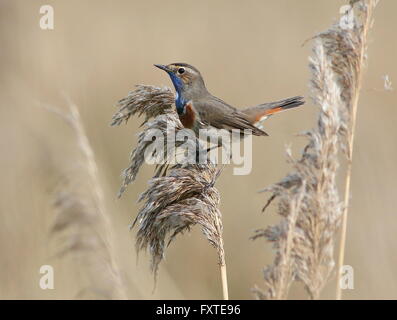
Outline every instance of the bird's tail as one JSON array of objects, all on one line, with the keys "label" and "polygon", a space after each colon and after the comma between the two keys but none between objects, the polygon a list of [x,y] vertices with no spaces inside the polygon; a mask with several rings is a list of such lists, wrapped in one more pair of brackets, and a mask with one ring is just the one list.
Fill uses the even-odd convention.
[{"label": "bird's tail", "polygon": [[256,106],[247,108],[241,111],[247,116],[248,120],[253,124],[257,124],[266,119],[270,116],[277,113],[293,108],[303,105],[305,103],[304,98],[300,96],[289,98],[282,100],[274,102],[261,104]]}]

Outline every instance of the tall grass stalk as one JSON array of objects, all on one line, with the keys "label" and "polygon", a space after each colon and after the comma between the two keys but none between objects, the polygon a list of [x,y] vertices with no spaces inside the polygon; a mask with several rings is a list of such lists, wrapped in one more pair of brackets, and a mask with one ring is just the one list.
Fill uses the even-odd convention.
[{"label": "tall grass stalk", "polygon": [[80,164],[73,172],[69,172],[64,181],[59,184],[55,203],[57,209],[51,234],[57,237],[60,247],[56,255],[62,257],[66,255],[73,257],[79,272],[84,277],[79,280],[80,290],[76,297],[84,298],[125,299],[126,295],[120,272],[115,262],[114,249],[111,244],[111,223],[106,213],[104,194],[98,175],[98,168],[94,153],[84,128],[78,107],[68,98],[69,112],[62,112],[61,110],[46,106],[48,110],[60,115],[71,127],[75,133],[82,161],[75,159],[71,162]]},{"label": "tall grass stalk", "polygon": [[339,250],[337,276],[336,293],[336,299],[338,300],[342,299],[341,279],[341,274],[344,263],[345,250],[346,246],[347,221],[350,196],[353,156],[353,150],[355,134],[357,113],[360,91],[362,84],[362,76],[366,58],[368,33],[373,23],[372,17],[373,11],[379,0],[367,0],[360,4],[361,5],[360,9],[363,15],[362,19],[363,23],[359,28],[355,28],[359,40],[356,47],[353,49],[357,51],[357,60],[354,66],[355,68],[356,78],[351,89],[351,103],[350,112],[351,112],[347,137],[347,159],[348,161],[345,181],[344,206],[341,229]]},{"label": "tall grass stalk", "polygon": [[[277,212],[282,218],[279,224],[257,232],[254,238],[264,237],[275,245],[276,257],[274,263],[266,268],[264,274],[266,290],[255,289],[256,297],[266,299],[283,299],[287,297],[290,284],[294,281],[302,281],[311,299],[319,298],[321,292],[331,275],[334,267],[334,247],[341,224],[342,225],[337,274],[337,299],[341,299],[340,277],[346,243],[346,230],[351,178],[353,147],[358,102],[362,79],[362,71],[365,63],[368,31],[372,23],[372,12],[378,1],[372,0],[355,0],[348,3],[340,20],[330,28],[314,37],[313,53],[310,58],[311,82],[311,93],[313,101],[320,109],[317,127],[305,134],[309,141],[303,151],[300,159],[296,160],[289,154],[289,159],[294,169],[281,181],[264,190],[273,193],[265,208],[275,199],[279,199]],[[339,164],[339,155],[342,151],[346,155],[348,162],[345,180],[344,201],[340,201],[336,181]],[[298,197],[301,197],[300,205],[296,206]]]}]

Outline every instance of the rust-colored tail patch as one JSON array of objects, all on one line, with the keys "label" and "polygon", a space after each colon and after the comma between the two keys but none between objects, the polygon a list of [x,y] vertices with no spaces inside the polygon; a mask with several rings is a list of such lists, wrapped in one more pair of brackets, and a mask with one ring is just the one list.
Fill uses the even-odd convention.
[{"label": "rust-colored tail patch", "polygon": [[284,110],[284,108],[280,106],[281,107],[276,107],[271,109],[265,110],[264,111],[257,114],[255,118],[255,122],[257,122],[259,121],[265,116],[273,115],[274,114]]},{"label": "rust-colored tail patch", "polygon": [[246,115],[248,120],[252,123],[256,123],[266,119],[274,114],[290,109],[298,107],[305,103],[304,98],[300,96],[297,96],[289,98],[273,102],[262,104],[255,106],[247,108],[241,111]]}]

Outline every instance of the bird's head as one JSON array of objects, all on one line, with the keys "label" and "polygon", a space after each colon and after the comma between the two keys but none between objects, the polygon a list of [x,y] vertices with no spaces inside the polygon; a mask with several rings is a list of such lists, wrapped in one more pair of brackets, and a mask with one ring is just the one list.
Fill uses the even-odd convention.
[{"label": "bird's head", "polygon": [[174,85],[175,89],[179,95],[188,93],[190,91],[198,91],[205,89],[204,82],[200,73],[198,69],[188,64],[184,63],[171,63],[173,64],[163,65],[155,64],[156,67],[167,72],[169,75]]}]

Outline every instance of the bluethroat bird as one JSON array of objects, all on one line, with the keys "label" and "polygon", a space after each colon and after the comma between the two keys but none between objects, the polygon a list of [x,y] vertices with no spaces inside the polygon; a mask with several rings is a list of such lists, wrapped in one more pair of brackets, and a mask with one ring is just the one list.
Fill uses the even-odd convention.
[{"label": "bluethroat bird", "polygon": [[155,64],[155,66],[167,72],[171,79],[176,91],[176,96],[175,103],[177,112],[181,121],[185,128],[192,129],[198,136],[200,129],[214,128],[219,129],[225,129],[229,131],[232,129],[238,129],[242,131],[249,129],[253,135],[260,136],[267,136],[267,133],[262,130],[262,123],[270,116],[288,109],[294,108],[304,104],[303,97],[299,96],[286,99],[274,102],[266,103],[240,110],[239,110],[214,96],[207,90],[202,76],[197,68],[185,63],[173,63],[168,65],[161,65]]}]

